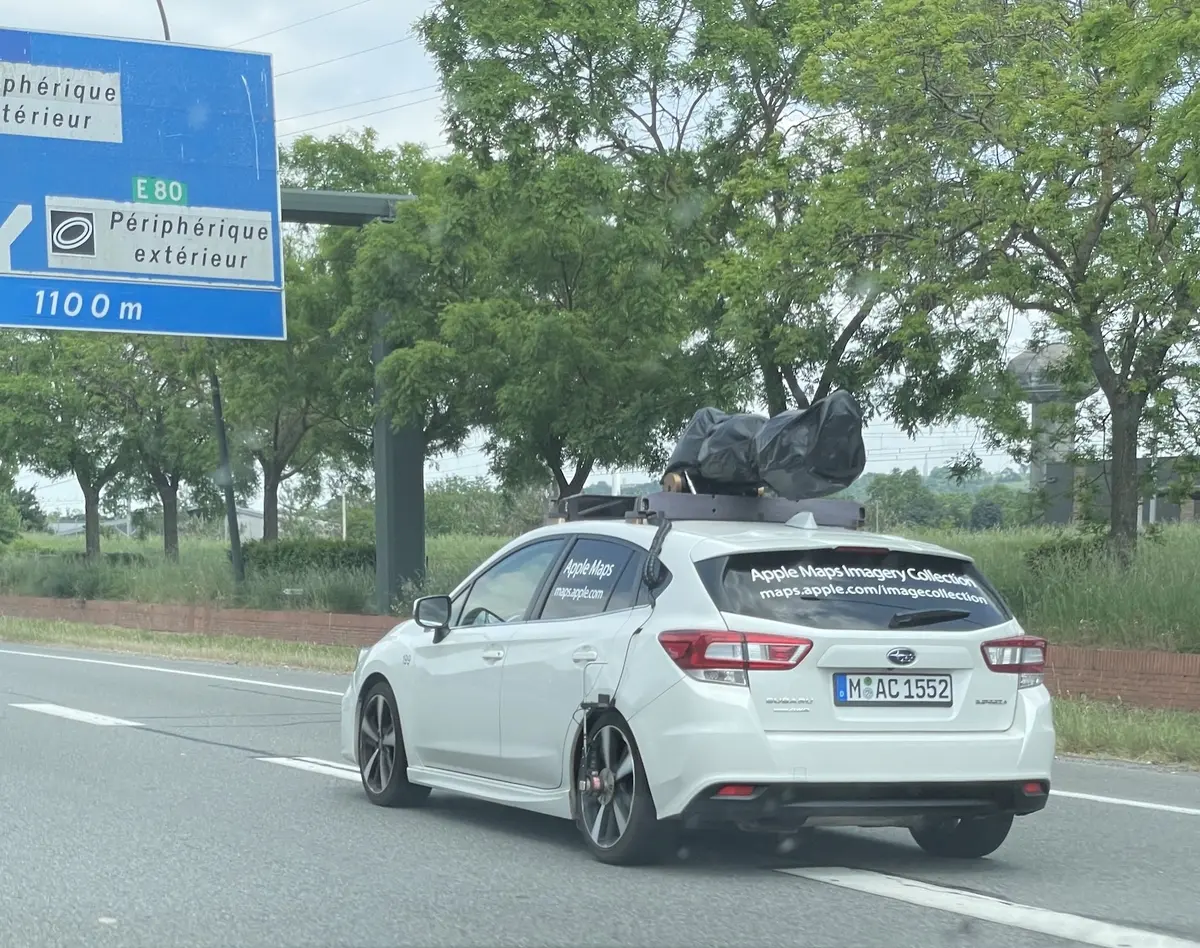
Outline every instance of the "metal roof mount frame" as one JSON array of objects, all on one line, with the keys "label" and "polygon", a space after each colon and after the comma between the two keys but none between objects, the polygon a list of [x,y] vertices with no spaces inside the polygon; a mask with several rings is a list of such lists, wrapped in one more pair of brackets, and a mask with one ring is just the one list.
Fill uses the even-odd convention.
[{"label": "metal roof mount frame", "polygon": [[773,497],[679,493],[664,491],[644,496],[575,495],[561,500],[552,519],[562,522],[585,520],[636,519],[682,521],[692,520],[764,523],[787,523],[797,517],[796,525],[802,525],[810,515],[817,526],[857,530],[866,523],[865,507],[856,501],[837,499],[820,499],[793,501]]}]

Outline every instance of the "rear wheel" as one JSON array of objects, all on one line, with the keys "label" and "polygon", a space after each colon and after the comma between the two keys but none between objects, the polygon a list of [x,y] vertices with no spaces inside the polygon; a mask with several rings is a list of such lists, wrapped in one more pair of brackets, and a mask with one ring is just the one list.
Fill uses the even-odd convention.
[{"label": "rear wheel", "polygon": [[589,729],[589,746],[581,759],[575,792],[577,796],[577,824],[590,851],[601,862],[616,865],[636,865],[657,862],[664,856],[673,836],[674,824],[659,822],[636,742],[627,724],[619,714],[608,712],[599,717]]},{"label": "rear wheel", "polygon": [[411,783],[407,777],[407,760],[404,748],[399,716],[394,694],[387,681],[379,681],[369,689],[363,700],[357,736],[357,755],[363,787],[370,801],[376,805],[390,807],[411,807],[421,804],[430,795],[430,788]]},{"label": "rear wheel", "polygon": [[975,859],[990,855],[1002,845],[1010,831],[1014,818],[1012,814],[959,819],[923,821],[910,829],[914,841],[930,855],[947,858]]}]

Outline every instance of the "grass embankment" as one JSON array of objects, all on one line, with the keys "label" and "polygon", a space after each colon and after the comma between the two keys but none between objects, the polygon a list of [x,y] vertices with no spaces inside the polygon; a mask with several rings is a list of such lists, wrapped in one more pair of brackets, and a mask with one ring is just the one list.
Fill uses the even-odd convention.
[{"label": "grass embankment", "polygon": [[1052,643],[1117,648],[1200,652],[1200,612],[1196,608],[1196,591],[1200,578],[1200,527],[1190,526],[1167,527],[1157,537],[1141,539],[1133,565],[1126,570],[1106,559],[1045,562],[1033,569],[1029,563],[1029,552],[1055,537],[1054,531],[1033,529],[979,533],[956,532],[926,533],[921,537],[974,556],[983,572],[1000,591],[1029,632],[1047,637]]},{"label": "grass embankment", "polygon": [[1200,768],[1200,713],[1135,708],[1120,704],[1084,699],[1056,699],[1055,704],[1055,721],[1060,753],[1164,764],[1182,764]]},{"label": "grass embankment", "polygon": [[0,617],[0,641],[28,645],[70,647],[141,655],[266,667],[277,666],[347,674],[353,670],[358,649],[342,646],[328,646],[251,637],[186,635],[98,626],[81,623],[43,621]]}]

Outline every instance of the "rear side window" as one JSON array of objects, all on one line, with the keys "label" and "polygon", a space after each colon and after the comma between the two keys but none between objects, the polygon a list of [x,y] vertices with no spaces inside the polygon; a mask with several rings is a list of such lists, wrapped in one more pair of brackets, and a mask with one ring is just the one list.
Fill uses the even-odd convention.
[{"label": "rear side window", "polygon": [[634,550],[624,545],[595,539],[585,538],[576,543],[557,574],[540,617],[549,620],[581,617],[604,612],[614,594],[628,595],[632,590],[622,590],[621,582],[634,555]]},{"label": "rear side window", "polygon": [[823,629],[880,630],[896,627],[965,630],[992,627],[1012,618],[1003,601],[972,564],[954,558],[893,551],[843,548],[744,554],[700,562],[696,566],[709,593],[722,611]]}]

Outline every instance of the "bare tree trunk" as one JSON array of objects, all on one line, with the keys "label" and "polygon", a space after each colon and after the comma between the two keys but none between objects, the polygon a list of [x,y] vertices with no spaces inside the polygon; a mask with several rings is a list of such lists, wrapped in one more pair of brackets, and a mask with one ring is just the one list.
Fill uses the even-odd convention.
[{"label": "bare tree trunk", "polygon": [[588,460],[579,464],[576,468],[571,479],[567,479],[562,468],[556,465],[553,469],[554,476],[559,493],[558,500],[578,494],[582,491],[594,467],[594,461]]},{"label": "bare tree trunk", "polygon": [[84,496],[85,524],[85,548],[88,559],[94,560],[99,558],[101,550],[100,517],[100,490],[89,483],[85,483],[80,479],[79,485]]},{"label": "bare tree trunk", "polygon": [[279,536],[279,498],[280,480],[277,473],[269,468],[264,467],[264,476],[263,541],[268,542],[278,541]]},{"label": "bare tree trunk", "polygon": [[1111,549],[1123,566],[1129,567],[1136,548],[1138,536],[1139,473],[1138,468],[1138,435],[1141,406],[1135,398],[1123,396],[1110,402],[1112,422],[1111,459],[1109,468],[1110,488],[1110,522],[1109,541]]},{"label": "bare tree trunk", "polygon": [[164,553],[166,558],[171,561],[177,561],[179,557],[178,496],[178,485],[169,479],[158,485],[158,493],[162,505],[163,517],[163,531]]}]

